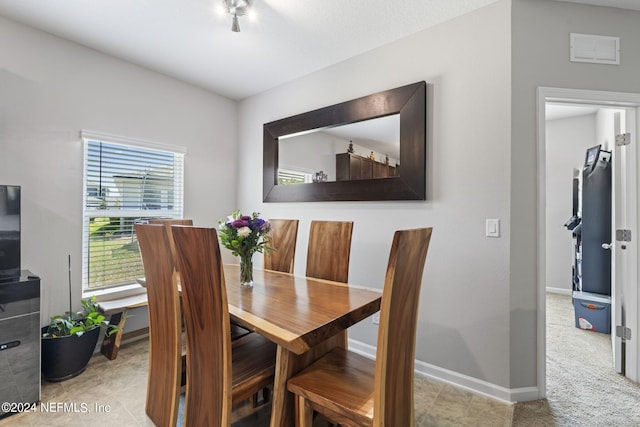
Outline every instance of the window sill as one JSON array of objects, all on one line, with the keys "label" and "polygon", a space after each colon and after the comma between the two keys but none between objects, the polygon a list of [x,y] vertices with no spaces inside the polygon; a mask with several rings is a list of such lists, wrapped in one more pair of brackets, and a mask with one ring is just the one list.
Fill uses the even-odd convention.
[{"label": "window sill", "polygon": [[104,289],[94,290],[84,290],[82,295],[83,299],[90,298],[95,296],[98,302],[102,301],[106,301],[123,298],[135,295],[146,293],[146,288],[137,283],[133,283],[133,284]]}]

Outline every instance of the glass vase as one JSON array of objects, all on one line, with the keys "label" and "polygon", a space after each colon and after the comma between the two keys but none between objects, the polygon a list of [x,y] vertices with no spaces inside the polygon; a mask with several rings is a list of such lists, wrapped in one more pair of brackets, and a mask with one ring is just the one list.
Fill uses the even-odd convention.
[{"label": "glass vase", "polygon": [[253,288],[253,270],[252,255],[248,255],[246,256],[240,256],[240,284],[242,288]]}]

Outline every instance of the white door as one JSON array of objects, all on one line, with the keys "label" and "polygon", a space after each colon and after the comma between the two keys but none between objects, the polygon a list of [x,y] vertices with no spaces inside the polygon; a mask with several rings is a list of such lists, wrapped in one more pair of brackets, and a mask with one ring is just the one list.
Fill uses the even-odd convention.
[{"label": "white door", "polygon": [[638,325],[637,306],[638,247],[637,206],[637,179],[636,168],[638,157],[637,142],[635,138],[636,109],[627,109],[622,113],[615,113],[616,142],[613,155],[613,203],[612,258],[612,345],[615,370],[634,381],[638,382],[637,345],[637,332],[634,325]]}]

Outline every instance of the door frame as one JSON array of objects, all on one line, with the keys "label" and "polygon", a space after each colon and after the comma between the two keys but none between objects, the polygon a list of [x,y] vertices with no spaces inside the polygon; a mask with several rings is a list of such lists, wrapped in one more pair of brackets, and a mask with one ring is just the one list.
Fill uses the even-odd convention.
[{"label": "door frame", "polygon": [[[638,309],[632,311],[626,310],[625,304],[629,301],[637,301],[638,290],[637,285],[638,268],[637,264],[638,244],[637,238],[638,224],[637,204],[638,196],[638,181],[637,177],[638,153],[638,145],[633,143],[626,146],[614,146],[613,151],[613,183],[612,242],[612,284],[617,285],[612,287],[612,294],[617,304],[612,304],[612,334],[616,329],[616,325],[624,325],[634,329],[638,322]],[[612,335],[612,345],[615,371],[634,381],[638,381],[637,371],[639,364],[625,363],[628,352],[637,359],[638,353],[637,339],[632,338],[625,343],[621,337]],[[632,135],[637,134],[636,118],[639,108],[627,108],[625,112],[625,129],[621,129],[620,113],[615,114],[614,125],[616,134],[630,131]],[[632,238],[629,243],[618,241],[615,236],[617,228],[632,229],[632,234],[636,234],[636,239]],[[619,287],[618,274],[624,278],[623,286]],[[626,186],[630,182],[636,182],[634,186]],[[620,200],[616,197],[616,193],[622,195]],[[622,300],[618,300],[619,296],[623,296]],[[627,250],[622,250],[625,245]]]},{"label": "door frame", "polygon": [[[573,104],[577,106],[587,104],[591,105],[595,104],[604,108],[622,108],[629,107],[636,108],[640,107],[640,94],[632,93],[548,87],[537,87],[537,175],[537,215],[538,219],[537,248],[536,252],[537,258],[537,343],[537,384],[538,398],[546,398],[546,227],[545,221],[546,191],[546,153],[545,149],[546,139],[546,130],[545,107],[547,102],[559,102]],[[636,336],[640,332],[639,325],[633,325]],[[639,144],[640,138],[636,132],[634,142]],[[615,325],[612,325],[612,331],[615,331]]]}]

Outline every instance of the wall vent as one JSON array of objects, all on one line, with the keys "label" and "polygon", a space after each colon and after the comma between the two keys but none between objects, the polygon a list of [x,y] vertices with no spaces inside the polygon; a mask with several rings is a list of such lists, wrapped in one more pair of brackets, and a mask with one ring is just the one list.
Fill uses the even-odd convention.
[{"label": "wall vent", "polygon": [[616,65],[620,65],[620,38],[616,37],[574,33],[570,33],[570,61],[575,62],[581,62]]}]

